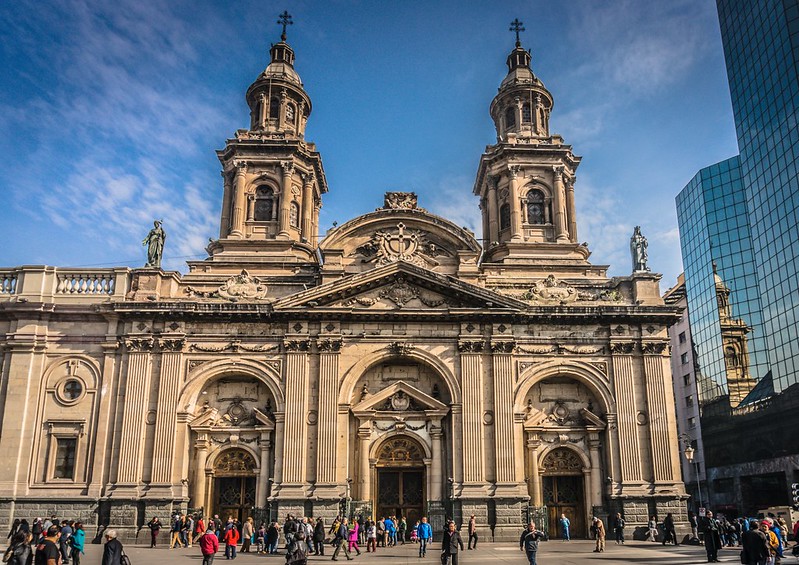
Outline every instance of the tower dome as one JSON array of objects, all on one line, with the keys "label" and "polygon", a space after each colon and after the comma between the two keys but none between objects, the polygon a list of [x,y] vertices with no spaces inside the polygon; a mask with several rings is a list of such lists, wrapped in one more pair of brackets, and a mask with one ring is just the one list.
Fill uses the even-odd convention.
[{"label": "tower dome", "polygon": [[511,25],[511,30],[516,32],[516,45],[507,58],[508,74],[502,81],[497,94],[491,103],[490,112],[496,128],[498,141],[513,141],[517,139],[541,139],[549,137],[549,118],[553,105],[553,97],[530,68],[531,54],[520,45],[519,32],[525,29],[517,18]]},{"label": "tower dome", "polygon": [[280,41],[270,47],[270,63],[247,90],[246,100],[250,109],[250,130],[257,131],[288,137],[304,138],[306,124],[311,111],[311,101],[294,66],[295,55],[293,50],[287,42],[286,25],[292,25],[291,16],[284,12],[278,21],[283,27]]}]

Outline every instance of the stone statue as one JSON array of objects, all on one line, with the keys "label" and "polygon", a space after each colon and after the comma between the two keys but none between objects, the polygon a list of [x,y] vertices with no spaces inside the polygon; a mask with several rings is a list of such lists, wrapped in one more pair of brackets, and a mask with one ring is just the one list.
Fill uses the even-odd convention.
[{"label": "stone statue", "polygon": [[162,227],[162,221],[156,220],[154,226],[147,235],[142,244],[147,246],[147,262],[145,267],[161,268],[161,264],[163,253],[164,243],[166,238],[166,234]]},{"label": "stone statue", "polygon": [[650,270],[647,264],[648,258],[648,251],[647,253],[648,244],[647,239],[642,235],[640,226],[635,226],[633,234],[630,241],[630,247],[632,258],[633,272],[648,272]]}]

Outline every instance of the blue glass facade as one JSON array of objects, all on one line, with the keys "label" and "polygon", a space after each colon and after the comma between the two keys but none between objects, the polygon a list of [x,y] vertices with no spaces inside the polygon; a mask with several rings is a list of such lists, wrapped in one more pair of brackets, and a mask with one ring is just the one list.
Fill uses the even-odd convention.
[{"label": "blue glass facade", "polygon": [[691,332],[694,343],[698,393],[703,405],[728,395],[727,374],[722,343],[721,313],[717,301],[717,283],[718,277],[730,291],[729,300],[732,318],[743,320],[750,329],[748,336],[749,373],[756,381],[768,375],[769,369],[752,241],[750,234],[746,204],[746,193],[738,157],[734,157],[699,171],[677,197],[677,208]]},{"label": "blue glass facade", "polygon": [[778,393],[799,381],[799,332],[796,325],[799,318],[799,284],[796,279],[799,268],[799,182],[796,162],[799,158],[799,125],[796,120],[799,101],[799,0],[717,0],[718,11],[740,153],[740,168],[745,192],[756,272],[761,297],[763,333],[768,351],[774,391]]}]

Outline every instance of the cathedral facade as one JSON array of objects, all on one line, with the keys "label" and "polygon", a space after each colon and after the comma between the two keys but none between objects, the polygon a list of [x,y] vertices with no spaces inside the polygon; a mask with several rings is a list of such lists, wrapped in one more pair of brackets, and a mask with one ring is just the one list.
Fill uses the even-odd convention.
[{"label": "cathedral facade", "polygon": [[2,376],[0,458],[0,522],[51,514],[114,527],[131,536],[152,516],[186,509],[242,518],[257,512],[333,517],[341,512],[431,518],[438,530],[447,515],[464,522],[474,513],[484,539],[513,540],[528,517],[547,522],[554,535],[557,516],[570,516],[574,536],[587,536],[591,516],[622,512],[629,526],[644,526],[650,515],[671,513],[685,523],[685,491],[681,479],[666,329],[678,312],[660,299],[659,276],[646,271],[609,279],[606,267],[590,264],[588,247],[577,236],[575,174],[581,159],[548,125],[554,98],[530,69],[530,55],[518,42],[507,59],[508,72],[489,108],[498,138],[479,159],[474,187],[483,216],[482,243],[470,231],[424,209],[413,192],[388,192],[380,208],[319,234],[319,210],[328,186],[319,150],[304,135],[313,105],[294,67],[294,52],[284,37],[270,49],[271,62],[245,93],[251,120],[217,153],[222,167],[220,236],[210,242],[206,260],[189,262],[186,275],[157,268],[79,269],[28,266],[0,270],[0,348]]}]

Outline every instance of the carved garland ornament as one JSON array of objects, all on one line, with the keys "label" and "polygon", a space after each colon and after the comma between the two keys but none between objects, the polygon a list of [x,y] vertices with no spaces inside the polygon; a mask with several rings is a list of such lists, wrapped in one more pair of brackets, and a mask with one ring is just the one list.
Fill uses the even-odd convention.
[{"label": "carved garland ornament", "polygon": [[432,308],[446,304],[455,305],[450,303],[444,298],[434,298],[424,292],[420,289],[409,284],[403,276],[398,276],[392,284],[382,289],[375,296],[356,296],[344,302],[344,306],[352,306],[356,304],[368,307],[375,305],[381,299],[385,298],[394,303],[398,308],[402,308],[410,302],[415,299],[419,300],[425,306]]},{"label": "carved garland ornament", "polygon": [[232,340],[226,344],[192,344],[189,349],[193,351],[210,352],[220,352],[229,350],[233,352],[243,351],[250,352],[264,352],[277,350],[278,346],[274,344],[253,345],[249,344],[244,344],[239,340]]},{"label": "carved garland ornament", "polygon": [[265,300],[268,290],[266,284],[256,277],[250,276],[247,270],[242,270],[241,273],[230,278],[222,285],[217,289],[213,291],[200,291],[190,286],[186,287],[186,292],[190,297],[211,298],[222,298],[234,302],[242,300]]}]

